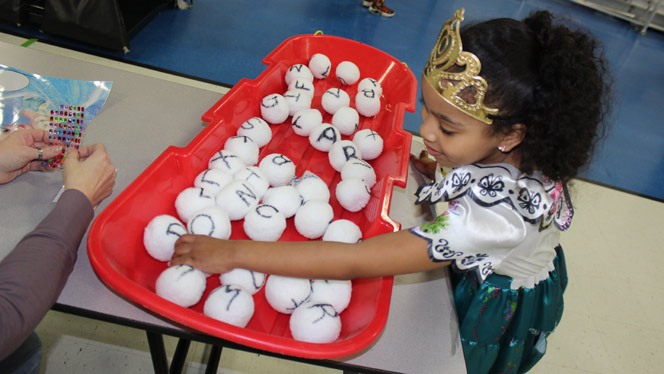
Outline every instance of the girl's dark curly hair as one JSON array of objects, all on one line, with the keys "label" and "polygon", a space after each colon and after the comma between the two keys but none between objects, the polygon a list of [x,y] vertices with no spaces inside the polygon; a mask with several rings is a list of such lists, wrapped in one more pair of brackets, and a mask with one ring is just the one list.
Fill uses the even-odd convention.
[{"label": "girl's dark curly hair", "polygon": [[566,181],[576,176],[580,168],[589,161],[596,143],[603,136],[609,104],[609,79],[607,66],[598,42],[585,32],[572,30],[561,24],[554,24],[552,14],[547,11],[536,11],[522,21],[504,18],[487,21],[462,28],[461,35],[464,50],[471,52],[479,58],[482,64],[481,76],[487,81],[489,89],[485,98],[485,105],[501,110],[491,126],[492,134],[506,133],[515,122],[526,125],[526,137],[517,148],[521,153],[521,171],[527,173],[538,170],[552,179]]}]

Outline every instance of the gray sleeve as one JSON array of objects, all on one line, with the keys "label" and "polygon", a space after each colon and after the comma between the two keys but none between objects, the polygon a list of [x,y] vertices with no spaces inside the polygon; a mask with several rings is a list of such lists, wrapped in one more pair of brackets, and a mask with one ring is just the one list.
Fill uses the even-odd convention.
[{"label": "gray sleeve", "polygon": [[29,336],[57,299],[73,269],[77,256],[77,250],[90,222],[94,216],[94,211],[89,200],[78,190],[69,189],[64,192],[54,208],[40,224],[23,238],[17,245],[0,263],[0,361],[8,356]]}]

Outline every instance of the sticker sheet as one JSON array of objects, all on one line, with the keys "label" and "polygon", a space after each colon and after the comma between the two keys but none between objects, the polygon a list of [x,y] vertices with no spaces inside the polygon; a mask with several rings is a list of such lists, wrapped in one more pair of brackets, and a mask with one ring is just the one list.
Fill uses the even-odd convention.
[{"label": "sticker sheet", "polygon": [[0,64],[0,127],[3,132],[23,128],[39,128],[49,131],[49,137],[52,143],[63,147],[60,155],[52,159],[44,161],[44,165],[55,167],[61,166],[63,157],[68,147],[79,148],[84,131],[88,125],[101,110],[109,95],[112,85],[111,81],[86,81],[55,78],[27,72]]}]

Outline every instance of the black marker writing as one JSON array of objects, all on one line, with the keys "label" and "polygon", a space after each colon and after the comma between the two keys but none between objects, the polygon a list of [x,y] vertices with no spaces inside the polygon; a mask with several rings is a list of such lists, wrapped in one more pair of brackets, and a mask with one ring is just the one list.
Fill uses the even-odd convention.
[{"label": "black marker writing", "polygon": [[275,155],[272,159],[272,163],[279,166],[290,163],[292,163],[292,161],[285,156],[283,155]]},{"label": "black marker writing", "polygon": [[329,142],[335,143],[337,140],[337,133],[334,128],[330,126],[330,127],[325,128],[321,133],[317,139],[317,142],[321,142],[321,140],[325,139],[331,141]]},{"label": "black marker writing", "polygon": [[264,98],[261,102],[261,106],[266,108],[270,108],[275,107],[279,104],[279,96],[276,95],[278,94],[274,94]]},{"label": "black marker writing", "polygon": [[244,187],[244,191],[239,189],[235,191],[236,193],[245,204],[247,206],[251,206],[253,202],[257,200],[257,196],[253,193],[250,187],[243,183],[242,184],[243,189]]},{"label": "black marker writing", "polygon": [[[199,214],[192,218],[190,225],[190,228],[193,234],[206,235],[211,236],[215,230],[215,226],[214,221],[210,215],[204,214]],[[205,229],[205,225],[206,221],[208,223],[207,227],[209,228]]]},{"label": "black marker writing", "polygon": [[358,159],[360,157],[357,157],[357,149],[353,146],[349,146],[344,146],[343,148],[344,154],[346,161],[349,161],[354,158],[354,159]]}]

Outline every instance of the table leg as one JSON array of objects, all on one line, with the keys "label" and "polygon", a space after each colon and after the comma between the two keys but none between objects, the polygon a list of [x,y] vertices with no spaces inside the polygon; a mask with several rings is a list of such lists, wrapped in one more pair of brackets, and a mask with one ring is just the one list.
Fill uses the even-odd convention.
[{"label": "table leg", "polygon": [[222,352],[222,346],[214,345],[213,344],[210,353],[206,370],[205,374],[213,374],[217,373],[218,366],[220,361],[220,357]]},{"label": "table leg", "polygon": [[153,366],[154,370],[156,374],[164,374],[168,373],[168,363],[166,355],[165,350],[162,334],[149,331],[146,330]]},{"label": "table leg", "polygon": [[187,339],[180,338],[177,345],[170,367],[170,374],[177,374],[182,373],[190,345],[191,341]]}]

